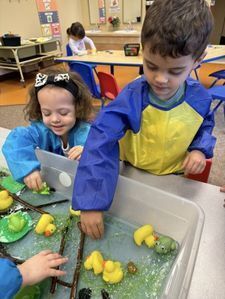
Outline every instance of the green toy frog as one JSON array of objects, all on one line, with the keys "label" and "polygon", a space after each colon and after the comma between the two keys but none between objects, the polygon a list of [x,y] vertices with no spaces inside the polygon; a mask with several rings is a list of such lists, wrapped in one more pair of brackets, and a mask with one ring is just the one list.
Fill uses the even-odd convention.
[{"label": "green toy frog", "polygon": [[177,248],[177,244],[176,241],[171,238],[167,236],[160,236],[156,242],[155,246],[154,248],[157,253],[162,254],[166,254],[171,251],[175,250]]},{"label": "green toy frog", "polygon": [[17,213],[15,213],[11,215],[8,218],[8,229],[13,232],[17,232],[16,233],[21,231],[24,227],[27,221],[26,220],[22,215],[23,214]]}]

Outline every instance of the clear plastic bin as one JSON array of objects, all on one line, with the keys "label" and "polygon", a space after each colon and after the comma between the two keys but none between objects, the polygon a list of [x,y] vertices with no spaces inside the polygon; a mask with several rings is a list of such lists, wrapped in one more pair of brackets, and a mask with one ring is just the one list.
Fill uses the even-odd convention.
[{"label": "clear plastic bin", "polygon": [[[161,298],[173,299],[186,298],[188,292],[199,244],[204,222],[204,216],[203,212],[198,205],[186,199],[146,185],[128,178],[120,176],[118,182],[116,193],[111,208],[109,212],[113,215],[131,223],[141,225],[151,223],[156,231],[173,238],[179,243],[180,247],[178,255],[167,279]],[[38,150],[37,154],[42,166],[42,171],[46,181],[57,190],[66,193],[71,199],[74,178],[77,167],[77,162],[69,160],[63,157]],[[67,187],[63,186],[59,179],[59,175],[63,172],[68,174],[71,179],[72,184]]]}]

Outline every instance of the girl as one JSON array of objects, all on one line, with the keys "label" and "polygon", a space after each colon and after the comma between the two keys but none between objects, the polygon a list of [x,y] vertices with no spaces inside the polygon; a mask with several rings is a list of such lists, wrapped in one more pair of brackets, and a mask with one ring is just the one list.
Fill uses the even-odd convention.
[{"label": "girl", "polygon": [[85,32],[84,28],[82,24],[78,22],[74,22],[76,23],[72,23],[71,27],[67,29],[67,34],[69,37],[69,45],[73,53],[73,55],[78,55],[87,54],[88,51],[86,50],[85,43],[86,43],[90,46],[91,50],[95,52],[96,50],[96,48],[92,40],[86,36],[85,37]]},{"label": "girl", "polygon": [[7,162],[9,168],[15,180],[25,183],[29,189],[38,190],[42,189],[42,180],[40,172],[41,166],[35,154],[35,149],[38,148],[58,154],[66,156],[70,159],[74,159],[79,160],[91,125],[87,122],[92,112],[91,96],[87,88],[80,77],[75,73],[63,73],[51,70],[45,74],[37,73],[35,84],[31,88],[29,94],[29,101],[24,110],[25,114],[25,119],[29,119],[32,123],[27,127],[18,127],[11,131],[4,144],[2,150]]}]

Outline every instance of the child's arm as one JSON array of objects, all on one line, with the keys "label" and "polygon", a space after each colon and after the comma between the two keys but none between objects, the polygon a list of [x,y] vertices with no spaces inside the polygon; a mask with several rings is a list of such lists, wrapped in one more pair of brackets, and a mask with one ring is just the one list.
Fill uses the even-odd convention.
[{"label": "child's arm", "polygon": [[65,272],[55,268],[67,262],[69,259],[61,257],[58,253],[53,253],[49,250],[45,250],[34,256],[29,259],[22,264],[17,266],[11,261],[7,259],[0,258],[0,298],[12,298],[19,290],[21,286],[30,285],[37,283],[46,278],[52,276],[60,276],[65,274]]},{"label": "child's arm", "polygon": [[225,186],[222,186],[220,189],[221,192],[225,192]]},{"label": "child's arm", "polygon": [[205,168],[206,164],[206,161],[205,156],[202,152],[197,150],[193,150],[192,152],[188,153],[183,163],[184,174],[186,175],[191,174],[197,174],[202,173]]},{"label": "child's arm", "polygon": [[88,44],[89,44],[90,48],[92,49],[96,49],[95,45],[91,38],[90,38],[86,36],[84,38],[84,42]]},{"label": "child's arm", "polygon": [[44,250],[46,251],[42,251],[29,259],[22,264],[17,266],[21,274],[23,279],[22,286],[35,284],[49,277],[56,276],[61,276],[66,274],[65,271],[60,270],[55,268],[61,265],[66,263],[68,260],[68,258],[64,257],[57,253],[53,253],[49,250]]},{"label": "child's arm", "polygon": [[68,158],[72,160],[77,160],[79,161],[81,157],[81,155],[83,151],[83,146],[75,146],[71,148],[68,153]]},{"label": "child's arm", "polygon": [[14,179],[23,183],[23,179],[29,174],[36,170],[40,170],[40,164],[35,154],[35,148],[41,148],[41,144],[38,131],[35,126],[30,126],[26,127],[18,127],[11,131],[6,140],[2,148],[3,153],[5,157],[10,171]]},{"label": "child's arm", "polygon": [[[88,223],[89,231],[93,231],[89,235],[95,239],[96,235],[94,232],[102,221],[102,215],[93,219],[88,219],[93,217],[89,211],[101,212],[109,210],[115,192],[119,171],[119,146],[118,142],[129,128],[136,132],[140,129],[142,106],[142,99],[143,95],[138,88],[133,89],[128,86],[120,94],[115,101],[111,103],[102,110],[93,124],[89,133],[79,164],[75,180],[72,207],[75,210],[80,210],[86,213],[81,221],[81,225]],[[103,226],[100,224],[100,229],[103,234]],[[148,94],[148,90],[146,86],[146,98]]]},{"label": "child's arm", "polygon": [[[192,151],[198,151],[204,154],[204,159],[208,159],[213,157],[213,152],[216,141],[216,139],[212,134],[213,129],[215,124],[214,119],[214,114],[210,112],[209,112],[206,117],[205,117],[203,122],[196,135],[188,149],[189,153],[192,153]],[[193,156],[195,156],[194,153]],[[201,161],[200,164],[202,164]]]},{"label": "child's arm", "polygon": [[81,223],[81,227],[84,233],[94,239],[99,239],[103,237],[104,233],[103,213],[100,211],[81,211],[80,219]]},{"label": "child's arm", "polygon": [[44,186],[42,186],[43,184],[40,172],[38,169],[37,171],[35,171],[30,174],[24,178],[24,182],[29,189],[38,191],[39,190]]}]

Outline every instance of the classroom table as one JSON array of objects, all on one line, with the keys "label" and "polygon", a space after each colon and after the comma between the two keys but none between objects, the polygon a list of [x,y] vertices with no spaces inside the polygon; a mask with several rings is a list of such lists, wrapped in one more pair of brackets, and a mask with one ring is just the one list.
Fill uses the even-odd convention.
[{"label": "classroom table", "polygon": [[[110,66],[110,70],[113,75],[114,73],[114,66],[134,66],[139,67],[143,65],[142,55],[134,56],[125,56],[124,51],[116,50],[107,50],[105,51],[99,51],[95,53],[78,56],[70,56],[55,58],[55,62],[81,62],[98,65],[106,65]],[[207,49],[207,54],[201,63],[206,63],[215,61],[222,58],[225,58],[225,45],[210,45]]]},{"label": "classroom table", "polygon": [[[173,175],[161,176],[152,175],[145,172],[121,163],[120,174],[147,185],[152,186],[172,194],[183,197],[198,204],[204,212],[205,217],[205,221],[201,239],[189,291],[187,297],[189,299],[220,299],[224,298],[225,290],[224,278],[225,276],[225,220],[225,211],[224,202],[225,194],[220,192],[218,186],[199,182]],[[7,135],[10,131],[0,127],[0,149]],[[0,152],[0,164],[4,163],[1,151]]]},{"label": "classroom table", "polygon": [[18,46],[0,46],[0,69],[4,69],[15,70],[19,71],[20,75],[20,81],[25,87],[25,81],[23,73],[23,67],[31,65],[41,63],[39,62],[50,60],[57,56],[61,56],[62,54],[61,41],[57,39],[51,39],[46,41],[38,42],[31,42],[31,43]]}]

